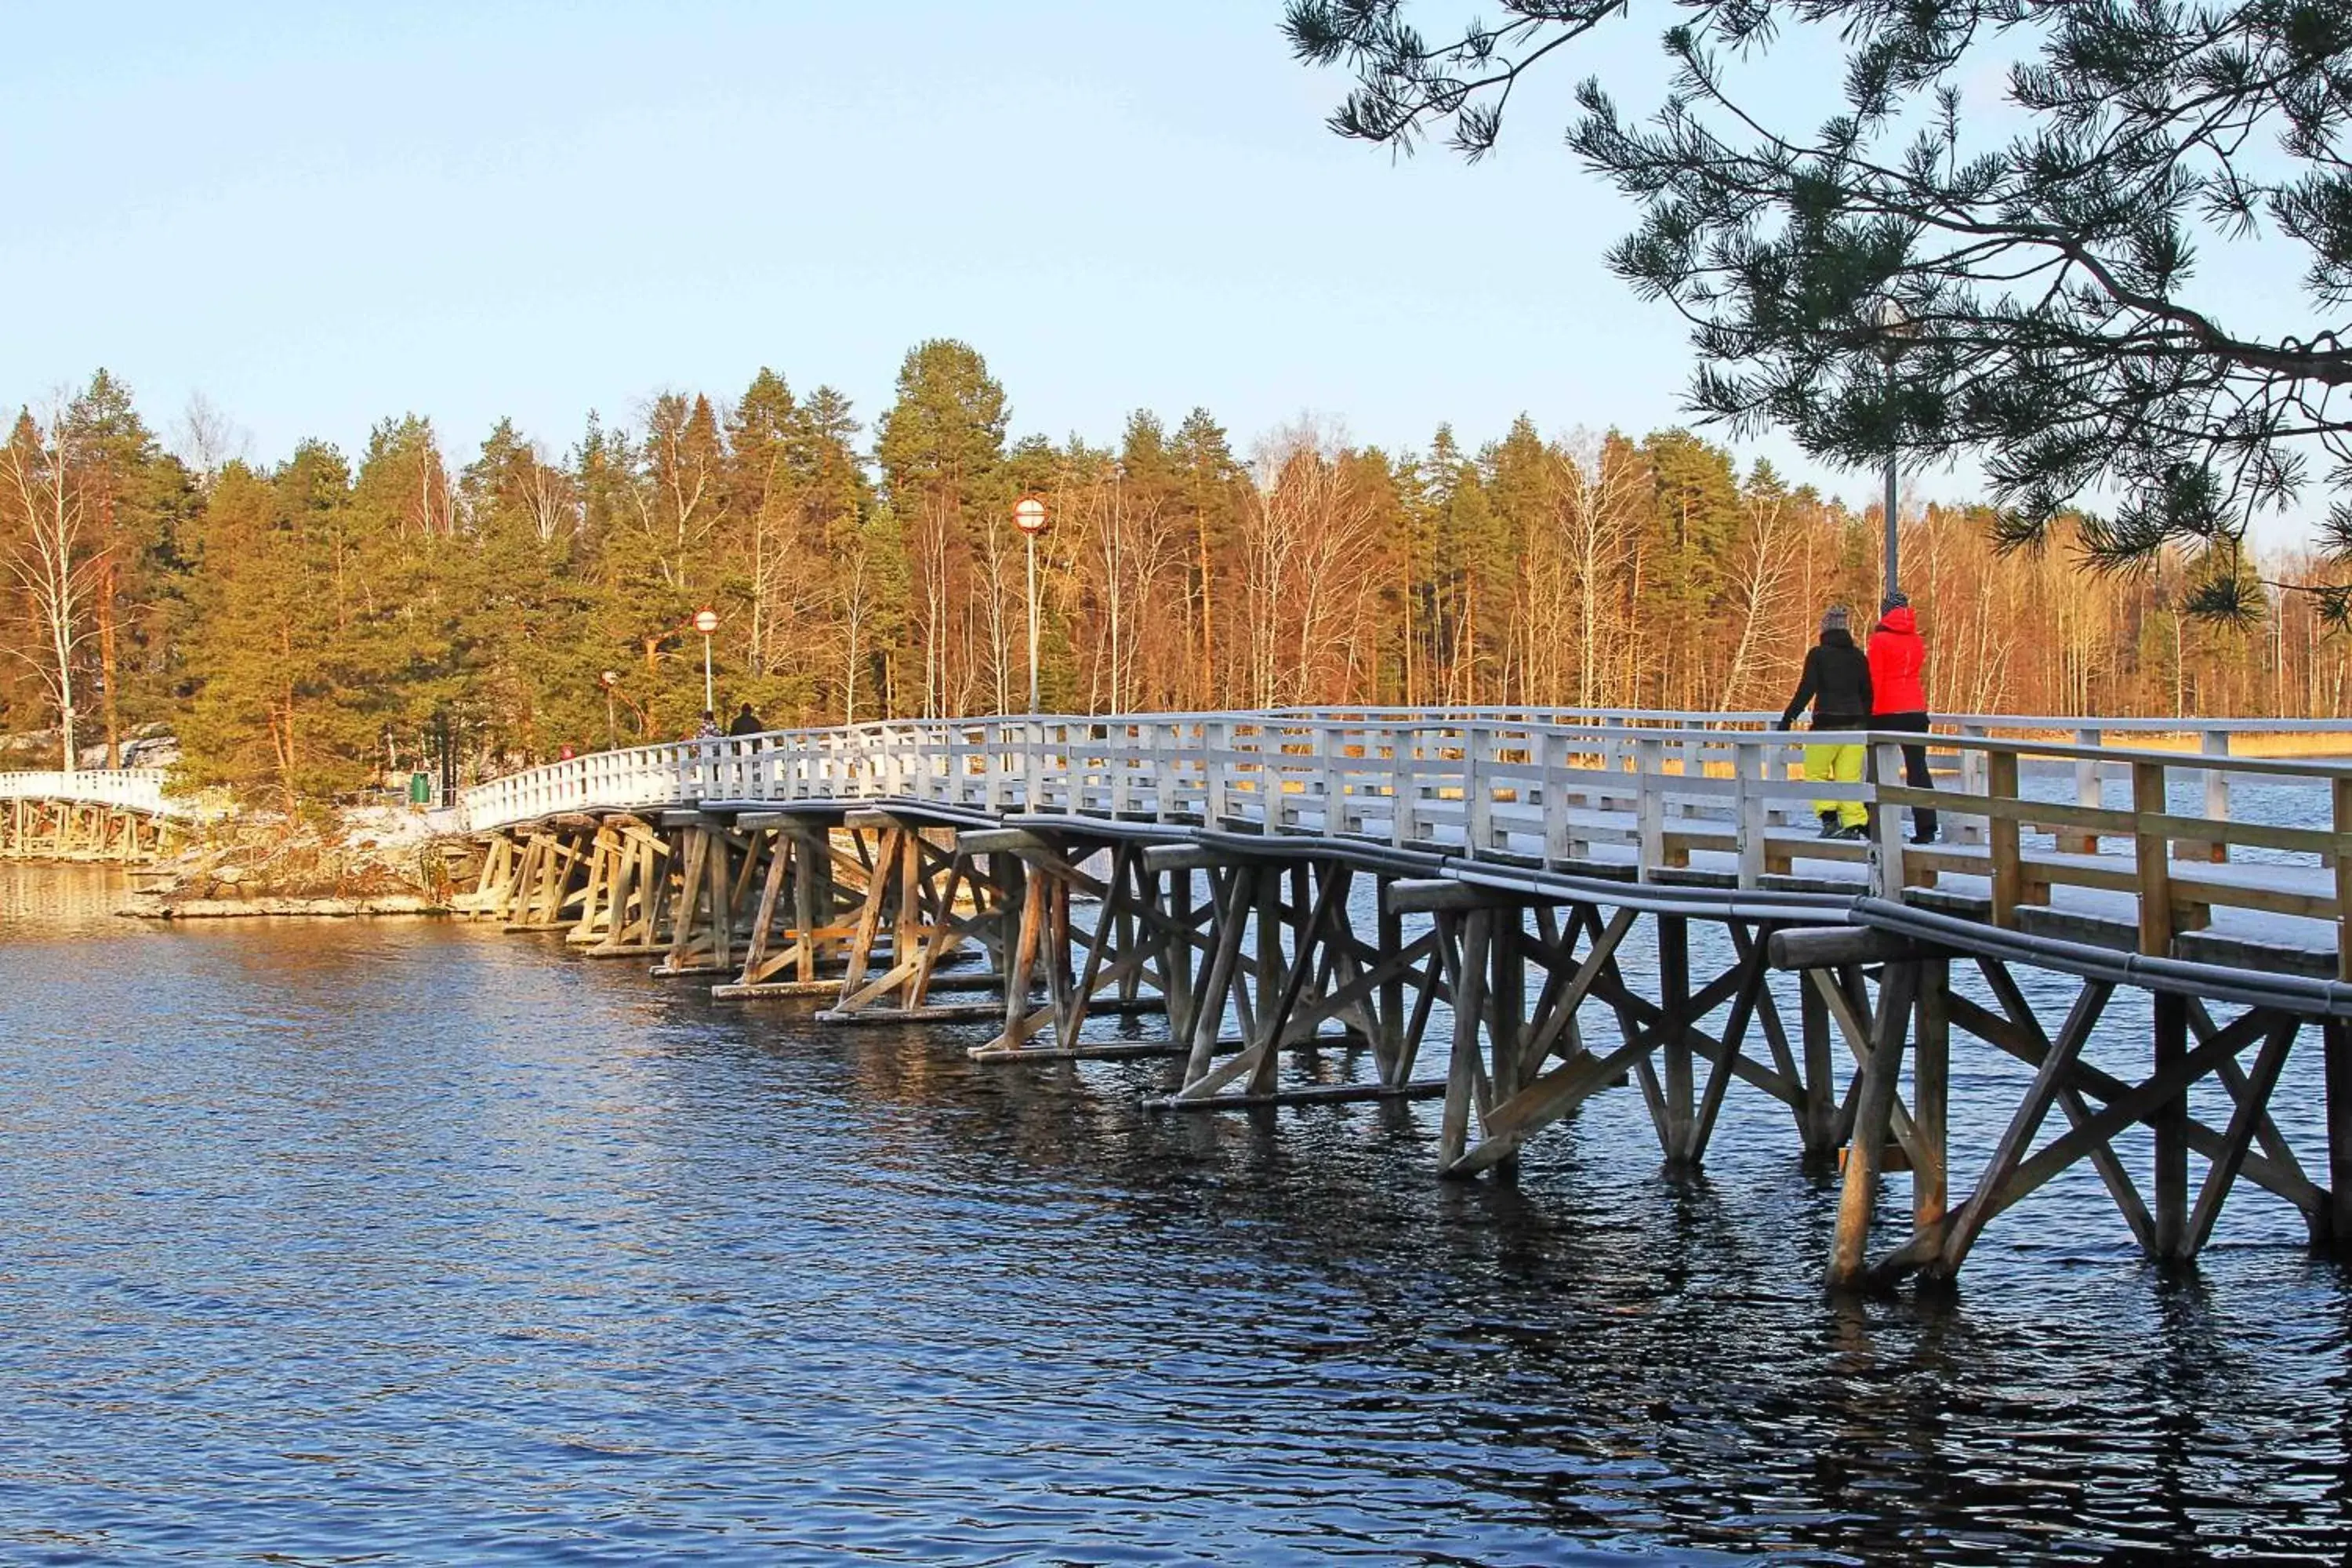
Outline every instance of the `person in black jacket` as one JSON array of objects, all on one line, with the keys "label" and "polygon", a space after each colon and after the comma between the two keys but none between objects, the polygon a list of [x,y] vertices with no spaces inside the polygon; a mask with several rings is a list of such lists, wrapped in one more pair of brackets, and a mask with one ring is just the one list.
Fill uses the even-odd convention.
[{"label": "person in black jacket", "polygon": [[[1810,703],[1812,710],[1811,730],[1816,733],[1868,729],[1872,709],[1872,686],[1868,660],[1852,638],[1847,610],[1834,606],[1824,614],[1818,643],[1807,655],[1799,689],[1776,726],[1785,731]],[[1804,775],[1811,782],[1860,783],[1864,777],[1866,746],[1826,741],[1806,744],[1803,753]],[[1859,838],[1864,836],[1868,807],[1862,800],[1817,800],[1812,804],[1821,819],[1822,837]]]},{"label": "person in black jacket", "polygon": [[748,736],[761,733],[764,728],[761,720],[756,716],[751,704],[745,700],[741,705],[728,728],[727,734],[731,737]]}]

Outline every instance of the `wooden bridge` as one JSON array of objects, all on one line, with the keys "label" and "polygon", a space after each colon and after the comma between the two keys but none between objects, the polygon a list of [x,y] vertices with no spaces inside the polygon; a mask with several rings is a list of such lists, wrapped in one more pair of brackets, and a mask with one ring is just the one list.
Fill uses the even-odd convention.
[{"label": "wooden bridge", "polygon": [[153,860],[171,848],[192,809],[167,795],[163,769],[85,770],[0,773],[0,858],[137,863]]},{"label": "wooden bridge", "polygon": [[[1885,784],[1815,784],[1798,777],[1801,737],[1770,732],[1765,716],[1461,710],[1057,717],[875,724],[603,752],[506,777],[467,793],[463,810],[488,849],[472,909],[518,930],[561,931],[587,955],[651,959],[658,975],[710,977],[718,997],[821,996],[826,1020],[993,1020],[998,1031],[971,1055],[1004,1064],[1166,1056],[1168,1111],[1429,1096],[1442,1100],[1436,1167],[1454,1178],[1511,1166],[1532,1138],[1612,1088],[1641,1095],[1669,1169],[1701,1165],[1731,1092],[1778,1101],[1801,1155],[1843,1162],[1843,1202],[1827,1277],[1833,1289],[1953,1277],[1990,1220],[2065,1169],[2087,1161],[2148,1257],[2193,1258],[2231,1194],[2250,1186],[2295,1206],[2315,1246],[2352,1247],[2352,765],[2242,754],[2250,741],[2352,747],[2352,725],[1958,718],[1933,742],[1947,779],[1932,795]],[[1954,1033],[2034,1069],[1971,1189],[1953,1194],[1948,1107]],[[2296,1152],[2269,1110],[2293,1050],[2323,1053],[2325,1147]],[[1819,837],[1815,800],[1864,800],[1874,820],[1860,842]],[[1909,1168],[1911,1215],[1874,1225],[1883,1169]],[[2063,1010],[2038,1014],[2020,966],[2068,976]],[[1151,1038],[1106,1037],[1090,1018],[1164,1014]],[[1945,842],[1906,844],[1902,807],[1940,812]],[[1869,736],[1876,779],[1901,778],[1896,737]],[[2153,1024],[2094,1034],[2121,993]]]}]

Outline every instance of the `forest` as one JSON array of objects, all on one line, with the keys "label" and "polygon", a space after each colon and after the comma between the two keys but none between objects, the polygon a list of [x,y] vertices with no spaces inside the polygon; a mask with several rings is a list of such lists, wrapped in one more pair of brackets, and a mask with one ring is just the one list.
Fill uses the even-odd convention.
[{"label": "forest", "polygon": [[[869,420],[827,385],[799,393],[766,368],[733,396],[665,392],[623,423],[592,415],[566,445],[502,420],[466,451],[414,413],[378,423],[356,457],[313,440],[271,465],[238,454],[203,406],[163,433],[110,374],[20,411],[0,458],[1,730],[48,733],[48,766],[68,731],[89,763],[159,729],[179,736],[184,780],[292,804],[364,793],[453,743],[468,778],[562,753],[692,733],[701,716],[703,646],[692,618],[708,606],[721,720],[745,701],[772,727],[1026,708],[1028,608],[1014,500],[1034,493],[1050,509],[1039,552],[1043,704],[1086,712],[1348,703],[1746,709],[1781,704],[1824,605],[1875,608],[1880,513],[1787,481],[1685,429],[1547,435],[1526,415],[1497,434],[1438,427],[1418,449],[1384,451],[1312,417],[1238,443],[1210,411],[1129,414],[1114,445],[1012,433],[1008,395],[971,346],[938,339],[906,354],[889,406]],[[2168,555],[2133,574],[2091,570],[2061,528],[2038,550],[1999,552],[1983,508],[1930,506],[1902,516],[1904,575],[1929,643],[1929,700],[1939,710],[2339,716],[2347,701],[2347,644],[2294,585],[2322,581],[2316,559],[2266,559],[2258,616],[2225,625],[2182,611],[2189,564]]]}]

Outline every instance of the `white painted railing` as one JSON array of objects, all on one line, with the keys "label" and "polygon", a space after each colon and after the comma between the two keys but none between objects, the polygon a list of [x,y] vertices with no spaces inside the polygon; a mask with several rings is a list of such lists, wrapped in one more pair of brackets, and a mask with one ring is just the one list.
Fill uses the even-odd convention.
[{"label": "white painted railing", "polygon": [[165,793],[165,774],[163,769],[79,769],[69,773],[62,771],[0,772],[0,799],[45,799],[114,806],[158,816],[185,816],[184,805],[170,799]]},{"label": "white painted railing", "polygon": [[[2352,772],[2344,763],[2231,759],[2230,771],[2309,793],[2294,834],[2280,839],[2275,820],[2234,831],[2226,774],[2212,765],[2232,732],[2336,733],[2352,751],[2352,722],[2111,721],[2116,730],[2201,730],[2199,749],[2171,752],[2000,737],[1993,731],[2086,728],[2100,721],[1964,717],[1933,744],[1958,763],[1957,786],[1937,796],[1947,843],[1924,852],[1903,843],[1900,813],[1885,812],[1870,840],[1822,840],[1813,815],[1817,801],[1876,801],[1879,785],[1804,781],[1801,758],[1809,735],[1762,729],[1758,715],[1711,716],[1711,725],[1610,723],[1540,722],[1486,710],[1025,716],[887,722],[632,748],[534,768],[466,792],[465,821],[480,831],[577,810],[820,801],[902,801],[983,818],[1065,814],[1278,835],[1326,835],[1507,864],[1606,870],[1657,881],[1696,868],[1755,888],[1774,872],[1865,868],[1874,891],[1894,891],[1939,872],[1991,877],[1995,857],[2026,898],[2068,877],[2066,856],[2100,856],[2129,867],[2153,837],[2179,856],[2227,859],[2229,845],[2291,845],[2294,875],[2308,879],[2332,864],[2333,802]],[[1882,765],[1897,759],[1895,736],[1841,732],[1838,740],[1874,741]],[[2020,815],[2020,763],[2038,781],[2022,792],[2051,809]],[[2101,804],[2112,776],[2130,781],[2135,801]],[[2116,826],[2117,807],[2149,817],[2154,826]],[[2191,797],[2177,811],[2165,794],[2177,776]],[[2113,886],[2118,871],[2088,874],[2084,886]]]}]

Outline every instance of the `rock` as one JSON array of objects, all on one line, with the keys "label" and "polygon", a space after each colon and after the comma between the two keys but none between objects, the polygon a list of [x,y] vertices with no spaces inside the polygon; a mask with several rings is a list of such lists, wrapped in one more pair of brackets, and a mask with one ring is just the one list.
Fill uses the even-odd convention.
[{"label": "rock", "polygon": [[449,912],[456,889],[448,847],[467,842],[437,823],[415,814],[367,807],[293,820],[260,811],[208,826],[204,841],[153,869],[123,912],[139,918],[189,919],[262,915],[332,918],[369,915],[410,916]]},{"label": "rock", "polygon": [[168,921],[269,917],[283,918],[351,918],[363,916],[431,916],[449,913],[448,909],[419,895],[394,895],[362,900],[345,898],[263,898],[243,899],[172,898],[135,893],[117,913],[128,918]]}]

